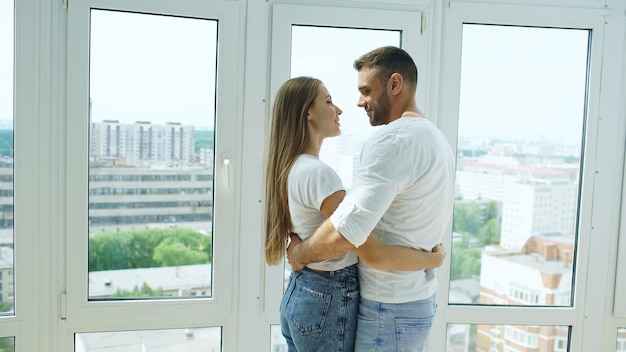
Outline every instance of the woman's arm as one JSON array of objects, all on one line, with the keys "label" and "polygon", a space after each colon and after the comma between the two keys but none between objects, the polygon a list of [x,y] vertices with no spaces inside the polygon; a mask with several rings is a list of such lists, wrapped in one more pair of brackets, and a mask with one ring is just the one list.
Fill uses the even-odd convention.
[{"label": "woman's arm", "polygon": [[396,270],[420,270],[440,267],[445,257],[445,251],[443,245],[439,244],[434,247],[431,252],[423,250],[400,246],[383,244],[377,241],[371,234],[362,246],[353,250],[367,265],[381,269]]},{"label": "woman's arm", "polygon": [[[391,270],[420,270],[439,267],[442,263],[445,257],[445,250],[441,244],[434,247],[430,253],[424,250],[400,246],[383,244],[370,235],[365,243],[358,248],[353,248],[353,251],[367,264],[374,267]],[[320,209],[325,217],[329,218],[343,199],[345,195],[345,191],[337,191],[326,198],[323,202]]]}]

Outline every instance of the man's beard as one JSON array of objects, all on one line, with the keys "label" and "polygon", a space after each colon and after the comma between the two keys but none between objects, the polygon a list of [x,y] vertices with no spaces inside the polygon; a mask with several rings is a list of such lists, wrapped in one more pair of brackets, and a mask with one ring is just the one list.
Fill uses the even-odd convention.
[{"label": "man's beard", "polygon": [[390,99],[387,93],[387,89],[386,86],[376,102],[376,104],[371,111],[370,122],[370,126],[376,126],[386,124],[389,120],[390,110],[391,106]]}]

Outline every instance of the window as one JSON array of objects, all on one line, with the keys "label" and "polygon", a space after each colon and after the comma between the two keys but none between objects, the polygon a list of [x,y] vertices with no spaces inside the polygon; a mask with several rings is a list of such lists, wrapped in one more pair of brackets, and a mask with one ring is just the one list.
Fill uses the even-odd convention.
[{"label": "window", "polygon": [[[234,78],[238,66],[229,58],[236,57],[238,5],[231,2],[168,4],[141,1],[119,7],[93,1],[72,3],[68,10],[68,61],[67,172],[71,189],[67,197],[67,253],[72,253],[72,264],[67,267],[67,305],[66,321],[81,329],[73,343],[87,345],[102,338],[118,337],[131,341],[138,336],[167,337],[166,345],[174,345],[179,337],[190,336],[199,341],[209,331],[211,348],[234,348],[221,337],[235,332],[225,327],[234,319],[231,303],[237,295],[231,284],[236,258],[233,253],[235,179],[232,170],[238,167],[234,145],[238,137],[234,127],[239,118],[236,111],[235,92],[243,84]],[[151,334],[154,329],[163,333]]]},{"label": "window", "polygon": [[453,231],[461,235],[461,241],[454,243],[452,249],[450,302],[508,305],[571,305],[573,260],[576,249],[580,169],[583,162],[583,139],[589,32],[584,30],[464,24],[457,154],[457,190]]},{"label": "window", "polygon": [[108,351],[134,350],[143,351],[148,351],[154,349],[173,351],[197,351],[218,352],[222,351],[221,346],[221,328],[187,328],[185,329],[151,330],[137,331],[94,333],[82,333],[76,334],[75,341],[75,352]]},{"label": "window", "polygon": [[13,194],[14,185],[13,174],[14,157],[13,148],[13,111],[14,89],[13,79],[14,73],[14,1],[0,1],[0,316],[14,314],[14,293],[13,284],[15,279],[12,274],[14,269],[14,242],[13,221],[14,217]]},{"label": "window", "polygon": [[[497,6],[460,1],[451,3],[443,36],[446,40],[441,59],[445,61],[442,79],[443,93],[441,99],[442,128],[449,136],[457,152],[457,195],[454,218],[449,274],[438,293],[446,296],[449,304],[441,309],[448,325],[503,326],[499,349],[517,349],[507,338],[533,344],[531,327],[554,327],[538,334],[539,338],[567,340],[567,350],[584,350],[596,348],[592,338],[581,339],[579,333],[583,329],[599,337],[612,323],[604,311],[594,317],[595,323],[583,322],[576,314],[581,309],[590,310],[601,295],[600,288],[607,283],[593,275],[590,266],[599,265],[594,259],[598,243],[607,243],[606,252],[611,245],[617,227],[609,226],[599,229],[591,224],[602,223],[603,213],[591,209],[598,206],[611,213],[597,201],[614,197],[601,184],[615,182],[598,176],[599,165],[606,171],[612,167],[600,160],[623,158],[623,150],[615,155],[608,146],[598,142],[600,121],[599,110],[602,70],[599,66],[604,24],[602,13],[595,15],[574,11],[568,15],[553,9],[511,5]],[[612,118],[602,130],[616,128],[617,119]],[[506,327],[516,327],[521,336],[510,329],[506,336]],[[430,346],[441,351],[445,346],[434,343]],[[433,334],[442,328],[434,325]],[[483,328],[483,336],[491,332]],[[490,347],[483,343],[482,351]]]},{"label": "window", "polygon": [[[339,175],[345,187],[349,188],[356,170],[362,145],[376,128],[370,126],[369,121],[362,109],[357,107],[358,92],[357,88],[357,73],[353,66],[353,61],[368,51],[384,45],[402,46],[408,51],[413,53],[415,61],[420,63],[426,53],[416,50],[423,43],[419,37],[419,23],[415,23],[415,18],[420,18],[419,13],[390,11],[386,14],[372,10],[338,8],[333,10],[332,17],[323,7],[275,4],[274,11],[272,58],[271,105],[277,90],[288,78],[299,76],[312,76],[321,80],[327,87],[334,103],[343,110],[340,120],[341,126],[341,135],[335,138],[329,138],[325,140],[320,152],[320,159],[332,167]],[[290,269],[286,262],[284,268],[268,268],[266,291],[271,299],[267,300],[266,311],[271,312],[270,319],[275,324],[279,323],[278,309],[283,290],[288,282]],[[280,349],[285,344],[278,325],[271,330],[271,350]],[[425,89],[421,82],[417,89]],[[415,40],[404,40],[409,37]],[[282,288],[279,292],[276,287]]]},{"label": "window", "polygon": [[213,182],[217,32],[217,21],[115,11],[91,10],[90,82],[89,123],[89,299],[168,297],[187,297],[212,290],[213,225]]},{"label": "window", "polygon": [[622,352],[626,351],[626,328],[622,328],[618,329],[617,337],[617,341],[616,352]]},{"label": "window", "polygon": [[449,324],[447,328],[446,351],[451,352],[472,351],[476,350],[485,351],[500,351],[499,346],[507,347],[524,348],[530,351],[568,351],[568,328],[565,326],[531,326],[497,325],[455,324]]}]

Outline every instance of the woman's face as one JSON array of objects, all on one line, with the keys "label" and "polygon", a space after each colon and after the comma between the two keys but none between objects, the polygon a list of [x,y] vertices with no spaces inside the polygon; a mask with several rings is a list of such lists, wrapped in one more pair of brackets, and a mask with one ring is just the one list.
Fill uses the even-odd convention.
[{"label": "woman's face", "polygon": [[326,87],[322,84],[318,89],[318,93],[309,111],[308,118],[311,131],[321,138],[332,137],[338,136],[340,133],[339,115],[342,114],[342,110],[334,104]]}]

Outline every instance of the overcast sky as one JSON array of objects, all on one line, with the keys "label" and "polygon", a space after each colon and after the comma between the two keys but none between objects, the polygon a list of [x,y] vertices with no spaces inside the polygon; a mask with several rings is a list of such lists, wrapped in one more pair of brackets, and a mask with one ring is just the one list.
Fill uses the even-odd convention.
[{"label": "overcast sky", "polygon": [[13,113],[13,54],[13,11],[13,5],[12,1],[0,1],[0,120],[11,120]]}]

